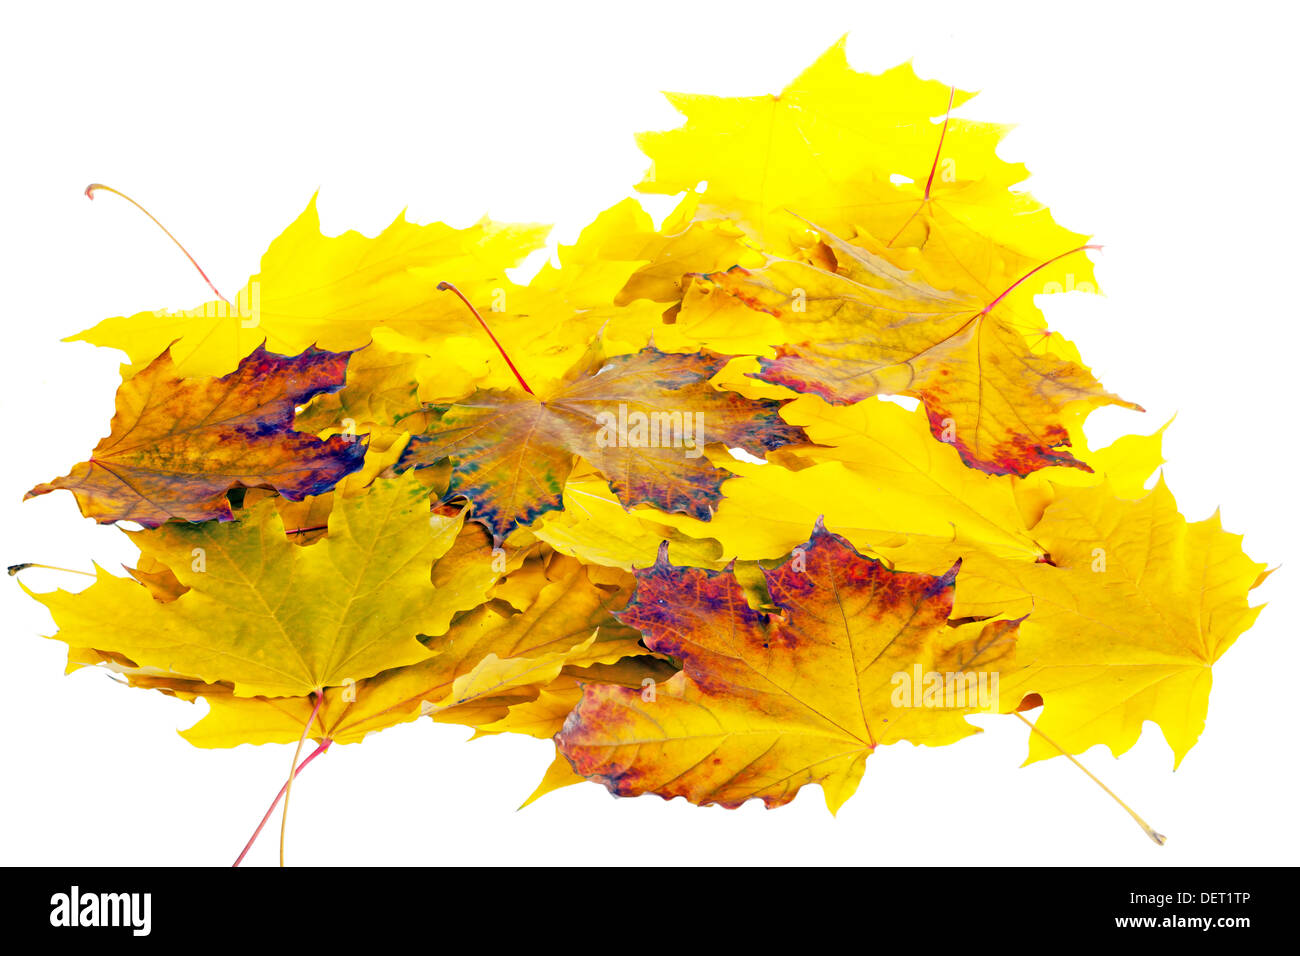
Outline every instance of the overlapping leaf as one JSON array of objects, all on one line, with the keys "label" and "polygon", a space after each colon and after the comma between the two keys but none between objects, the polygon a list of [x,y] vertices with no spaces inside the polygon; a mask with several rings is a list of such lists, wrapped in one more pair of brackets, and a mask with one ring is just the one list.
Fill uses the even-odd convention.
[{"label": "overlapping leaf", "polygon": [[453,615],[481,603],[492,580],[491,555],[485,541],[477,558],[461,557],[456,576],[472,574],[480,581],[476,594],[463,595],[454,588],[434,588],[431,575],[435,560],[449,552],[458,537],[461,520],[431,524],[427,489],[409,476],[377,484],[364,496],[340,501],[329,516],[329,535],[315,544],[300,548],[289,541],[271,500],[261,502],[237,522],[166,526],[133,535],[142,552],[166,566],[188,590],[170,602],[160,603],[138,582],[99,571],[96,583],[82,593],[58,591],[35,596],[52,612],[62,640],[75,647],[90,647],[123,655],[137,665],[210,683],[229,682],[238,696],[294,696],[367,678],[384,670],[425,660],[427,653],[417,636],[445,632]]},{"label": "overlapping leaf", "polygon": [[[726,97],[671,94],[668,100],[687,117],[684,125],[671,131],[644,133],[637,139],[654,164],[638,189],[648,193],[689,193],[678,213],[665,224],[664,258],[681,258],[699,246],[698,233],[735,224],[771,253],[788,257],[805,243],[800,215],[838,234],[869,233],[889,248],[922,250],[933,261],[945,263],[946,281],[973,291],[970,284],[998,272],[1016,274],[1064,250],[1086,244],[1086,237],[1058,226],[1047,209],[1021,188],[1029,172],[1023,164],[1005,161],[996,150],[1008,126],[953,117],[974,95],[939,82],[920,79],[907,63],[877,75],[855,71],[848,62],[843,38],[777,95]],[[1074,266],[1074,288],[1096,288],[1089,264],[1083,260]],[[706,264],[681,271],[716,271]],[[690,193],[704,182],[703,195]]]},{"label": "overlapping leaf", "polygon": [[[784,406],[782,417],[802,427],[817,446],[801,452],[809,465],[797,471],[738,462],[728,466],[735,476],[723,486],[724,501],[708,523],[675,514],[658,519],[671,529],[657,534],[656,543],[674,532],[718,543],[714,561],[782,558],[805,538],[807,526],[822,516],[858,548],[887,559],[900,547],[913,562],[922,552],[932,555],[930,567],[938,569],[975,550],[1017,561],[1041,561],[1046,553],[1031,531],[1044,507],[1054,499],[1056,484],[1098,484],[1105,480],[1126,497],[1142,497],[1144,485],[1161,462],[1159,436],[1133,436],[1090,454],[1098,472],[1059,467],[1041,470],[1026,481],[1007,476],[992,476],[965,466],[954,449],[932,439],[924,410],[909,412],[889,402],[866,401],[850,406],[830,406],[809,395]],[[538,533],[555,544],[561,526],[570,542],[585,545],[588,560],[596,560],[599,528],[592,528],[588,544],[575,511],[552,530],[548,521]],[[643,528],[639,554],[645,555],[651,528]],[[600,526],[619,528],[602,511]],[[675,554],[690,554],[680,542],[674,542]],[[721,566],[692,560],[696,566]]]},{"label": "overlapping leaf", "polygon": [[[973,553],[963,564],[954,613],[965,617],[998,613],[1028,613],[1022,629],[1021,655],[1028,669],[1003,683],[1003,692],[1019,696],[1037,693],[1046,704],[1037,725],[1052,741],[1074,754],[1105,743],[1117,755],[1133,746],[1146,719],[1159,724],[1179,763],[1198,738],[1204,726],[1213,665],[1262,610],[1249,604],[1249,594],[1266,568],[1241,552],[1241,536],[1223,532],[1217,516],[1190,524],[1180,514],[1163,480],[1151,493],[1136,501],[1117,498],[1106,485],[1062,490],[1033,529],[1034,538],[1049,551],[1050,563],[1011,562],[984,552]],[[1058,753],[1042,737],[1031,738],[1031,760]],[[926,566],[898,554],[902,566]]]},{"label": "overlapping leaf", "polygon": [[336,353],[310,348],[295,356],[277,355],[260,346],[241,361],[237,370],[220,378],[180,378],[168,349],[119,388],[110,434],[96,445],[89,461],[76,465],[68,475],[32,488],[27,498],[63,488],[74,492],[82,513],[103,523],[127,519],[152,528],[172,518],[196,521],[231,518],[226,492],[235,487],[269,487],[291,501],[321,493],[361,467],[366,445],[358,436],[335,436],[323,441],[293,429],[295,404],[342,386],[351,353]]},{"label": "overlapping leaf", "polygon": [[[505,274],[541,245],[544,229],[483,222],[466,230],[397,220],[378,237],[322,235],[314,203],[271,246],[236,302],[109,319],[78,337],[128,352],[111,433],[72,474],[32,490],[71,489],[85,515],[144,524],[129,579],[100,571],[86,592],[39,594],[69,646],[68,668],[106,667],[130,685],[207,703],[208,713],[184,735],[200,747],[313,739],[346,744],[423,715],[490,734],[554,737],[558,756],[530,799],[589,778],[622,795],[651,793],[732,807],[754,798],[778,807],[815,782],[834,811],[854,792],[869,754],[895,741],[946,745],[977,731],[965,716],[1043,705],[1029,759],[1106,744],[1117,754],[1132,746],[1146,720],[1157,722],[1180,761],[1202,731],[1213,664],[1258,615],[1248,595],[1266,576],[1217,521],[1185,522],[1163,482],[1145,491],[1160,458],[1161,431],[1090,450],[1082,426],[1095,407],[1128,403],[1100,387],[1073,345],[1049,327],[1036,296],[1095,287],[1087,237],[1064,228],[1023,187],[1027,168],[997,155],[1006,127],[963,118],[971,95],[898,67],[877,76],[851,70],[842,40],[775,97],[672,96],[685,125],[639,138],[654,165],[638,189],[680,198],[661,226],[633,199],[611,205],[528,282]],[[990,698],[899,691],[936,675],[996,679]],[[880,397],[909,396],[922,406],[910,412]]]},{"label": "overlapping leaf", "polygon": [[[783,326],[775,358],[762,360],[761,379],[844,404],[880,395],[908,395],[924,401],[935,437],[953,444],[967,465],[994,474],[1024,474],[1053,465],[1086,466],[1069,453],[1065,415],[1069,406],[1132,405],[1103,390],[1086,368],[1048,352],[1034,352],[1022,333],[1001,318],[998,299],[987,301],[937,289],[901,270],[871,251],[824,233],[836,265],[832,271],[804,262],[776,261],[757,273],[739,269],[710,276],[695,294],[709,299],[715,293],[731,297],[741,307],[766,312]],[[689,295],[683,310],[694,308]]]},{"label": "overlapping leaf", "polygon": [[647,347],[635,354],[604,359],[598,354],[574,367],[564,383],[544,398],[520,391],[481,391],[448,408],[425,434],[413,437],[398,468],[429,466],[447,458],[454,465],[448,494],[462,494],[474,503],[474,515],[500,539],[546,512],[561,508],[564,485],[580,455],[606,477],[626,507],[643,503],[704,518],[720,499],[719,488],[727,476],[702,456],[705,445],[718,443],[757,455],[803,441],[802,431],[779,418],[779,401],[749,399],[711,387],[707,380],[724,366],[728,357],[706,353],[674,354]]},{"label": "overlapping leaf", "polygon": [[195,309],[177,312],[146,312],[108,319],[71,338],[123,350],[140,367],[171,344],[177,371],[188,376],[221,375],[230,371],[261,342],[274,351],[291,354],[313,345],[336,350],[355,349],[368,344],[373,328],[384,327],[417,335],[470,330],[472,321],[454,303],[436,295],[431,284],[412,270],[425,265],[455,277],[468,290],[496,288],[506,282],[504,273],[544,243],[547,227],[484,222],[460,231],[441,223],[417,226],[402,215],[373,239],[352,230],[333,237],[322,234],[314,196],[302,214],[267,249],[258,272],[232,302],[214,301]]},{"label": "overlapping leaf", "polygon": [[750,607],[731,573],[672,567],[665,558],[638,574],[636,597],[619,619],[642,630],[648,648],[681,659],[685,668],[648,700],[637,690],[613,686],[589,686],[556,741],[577,772],[624,796],[652,793],[733,807],[754,797],[771,807],[789,802],[806,783],[821,783],[829,809],[836,810],[855,790],[868,755],[878,746],[904,739],[940,745],[977,731],[963,717],[981,706],[965,696],[923,710],[897,704],[895,676],[919,666],[924,672],[997,672],[1012,665],[1017,620],[948,627],[957,566],[941,577],[892,571],[856,552],[848,542],[818,526],[804,550],[764,576],[775,610],[769,614]]},{"label": "overlapping leaf", "polygon": [[[471,706],[490,698],[491,712],[477,711],[470,723],[489,722],[505,717],[509,706],[498,698],[531,699],[558,677],[564,667],[615,661],[644,653],[636,633],[613,619],[611,612],[627,602],[617,587],[595,585],[580,562],[565,558],[553,564],[528,611],[516,613],[496,602],[478,606],[435,637],[429,638],[410,662],[343,686],[328,687],[311,735],[344,743],[359,741],[367,734],[426,714],[457,722]],[[212,709],[209,715],[184,734],[195,744],[212,747],[297,739],[312,711],[313,701],[304,696],[286,699],[236,697],[217,688],[204,690]]]}]

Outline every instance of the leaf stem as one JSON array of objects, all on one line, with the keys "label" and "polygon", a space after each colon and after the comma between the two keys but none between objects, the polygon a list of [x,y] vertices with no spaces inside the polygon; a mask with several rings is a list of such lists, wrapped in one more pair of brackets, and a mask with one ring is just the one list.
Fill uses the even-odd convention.
[{"label": "leaf stem", "polygon": [[935,176],[942,154],[943,145],[949,125],[951,113],[955,97],[956,87],[952,86],[933,161],[926,181],[923,198],[911,215],[905,220],[887,244],[891,249],[907,227],[925,207],[931,198],[932,188]]},{"label": "leaf stem", "polygon": [[325,696],[323,689],[316,692],[316,702],[300,736],[290,768],[290,773],[284,789],[284,803],[280,835],[279,850],[279,862],[281,867],[285,867],[285,841],[287,826],[287,821],[292,785],[298,771],[296,767],[304,743],[319,712]]},{"label": "leaf stem", "polygon": [[[285,783],[277,794],[251,837],[234,863],[232,867],[238,867],[252,847],[282,798],[285,796],[289,784]],[[325,753],[334,742],[326,737],[317,748],[296,767],[295,776],[300,773],[317,757]]]},{"label": "leaf stem", "polygon": [[1141,817],[1073,756],[1039,729],[1035,724],[1027,719],[1020,713],[1016,711],[1015,716],[1028,726],[1033,732],[1037,734],[1084,773],[1128,813],[1133,820],[1137,823],[1151,840],[1158,845],[1164,845],[1166,837],[1153,829]]},{"label": "leaf stem", "polygon": [[933,162],[925,186],[924,199],[928,201],[931,197],[932,184],[941,158],[943,145],[949,125],[951,113],[955,97],[955,86],[951,86],[950,95]]},{"label": "leaf stem", "polygon": [[216,288],[206,273],[184,246],[165,226],[144,207],[131,197],[114,188],[98,183],[92,183],[86,187],[84,193],[88,199],[94,200],[94,193],[100,189],[116,195],[131,203],[158,226],[187,258],[218,298],[229,304],[229,300]]},{"label": "leaf stem", "polygon": [[525,392],[529,394],[535,394],[526,382],[480,313],[459,289],[450,282],[442,281],[437,286],[438,291],[451,291],[458,297],[476,318],[481,326],[497,348]]},{"label": "leaf stem", "polygon": [[10,576],[15,576],[22,571],[31,568],[38,568],[61,571],[68,573],[78,574],[94,578],[96,575],[92,573],[34,562],[27,562],[9,566],[7,570]]}]

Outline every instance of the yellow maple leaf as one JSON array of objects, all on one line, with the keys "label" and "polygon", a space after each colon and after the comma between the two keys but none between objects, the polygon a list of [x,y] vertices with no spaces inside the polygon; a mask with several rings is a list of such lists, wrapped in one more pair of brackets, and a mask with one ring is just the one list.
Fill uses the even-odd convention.
[{"label": "yellow maple leaf", "polygon": [[[654,163],[638,189],[644,192],[674,194],[708,183],[691,207],[694,220],[733,220],[775,254],[788,255],[801,244],[804,228],[791,212],[839,233],[868,232],[890,247],[913,246],[943,258],[952,245],[985,247],[983,252],[1036,262],[1086,242],[1083,236],[1057,226],[1047,209],[1020,187],[1029,174],[1024,164],[1002,160],[996,149],[1009,127],[951,116],[974,95],[934,80],[921,80],[907,62],[877,75],[856,71],[848,64],[843,37],[778,94],[742,97],[669,94],[669,100],[687,119],[680,129],[640,134],[637,141]],[[1081,263],[1077,286],[1096,288],[1089,265]]]},{"label": "yellow maple leaf", "polygon": [[[586,563],[628,570],[652,564],[662,542],[669,542],[671,558],[678,563],[699,567],[720,568],[727,563],[720,542],[708,536],[707,523],[690,522],[691,533],[684,533],[663,522],[664,513],[651,509],[627,509],[610,488],[609,482],[597,475],[588,473],[571,475],[564,487],[561,510],[548,512],[526,530],[562,553],[576,557]],[[520,531],[507,540],[514,541]]]},{"label": "yellow maple leaf", "polygon": [[337,502],[329,516],[329,535],[315,544],[299,548],[289,541],[272,501],[261,501],[237,522],[172,525],[132,535],[142,551],[168,567],[189,590],[170,602],[160,603],[135,581],[98,570],[96,584],[75,595],[61,590],[34,596],[49,608],[59,628],[58,637],[74,647],[91,647],[124,655],[137,665],[209,683],[228,681],[238,696],[295,696],[369,677],[384,670],[424,660],[429,654],[416,635],[445,633],[455,613],[480,604],[493,579],[491,553],[481,535],[478,557],[459,555],[455,575],[473,574],[478,584],[468,596],[454,588],[435,588],[431,579],[433,563],[455,546],[464,517],[431,526],[427,489],[410,477],[377,483],[366,495]]},{"label": "yellow maple leaf", "polygon": [[314,196],[304,211],[267,249],[258,272],[232,302],[217,301],[179,312],[153,311],[112,318],[70,338],[123,350],[138,367],[174,343],[171,351],[180,375],[224,375],[260,344],[280,353],[295,354],[312,345],[334,350],[355,349],[367,344],[376,326],[419,335],[437,329],[446,334],[472,331],[463,311],[414,270],[426,265],[473,293],[505,285],[505,272],[543,244],[548,227],[484,222],[461,230],[439,223],[418,226],[401,215],[375,238],[351,230],[333,238],[322,234]]},{"label": "yellow maple leaf", "polygon": [[[615,660],[642,652],[636,632],[616,623],[610,612],[627,601],[617,589],[594,584],[580,562],[560,556],[548,570],[546,581],[527,611],[518,614],[498,602],[481,605],[460,617],[443,633],[426,641],[422,658],[365,679],[327,688],[315,722],[308,731],[315,738],[344,743],[358,742],[370,733],[429,714],[456,723],[487,698],[493,710],[476,710],[470,724],[504,718],[507,707],[492,699],[510,693],[527,700],[556,678],[565,664]],[[236,697],[218,687],[202,690],[211,707],[210,713],[182,735],[200,747],[225,747],[248,743],[297,741],[314,709],[310,698]]]},{"label": "yellow maple leaf", "polygon": [[[714,561],[774,559],[785,555],[806,537],[806,528],[820,517],[860,549],[891,561],[894,549],[901,548],[913,563],[923,551],[935,570],[976,549],[1011,560],[1038,561],[1046,552],[1030,530],[1060,484],[1095,485],[1107,480],[1133,498],[1145,494],[1141,487],[1160,463],[1160,436],[1128,436],[1095,453],[1097,472],[1060,467],[1045,468],[1026,479],[991,475],[966,467],[955,450],[933,440],[924,410],[908,411],[891,402],[867,400],[850,406],[832,406],[808,395],[783,407],[782,417],[803,428],[815,445],[799,452],[810,466],[797,470],[743,462],[727,463],[734,477],[722,485],[723,501],[708,523],[680,515],[659,515],[657,521],[682,533],[719,543]],[[568,530],[571,546],[587,546],[583,554],[594,554],[601,542],[584,543],[577,516],[558,517],[557,525]],[[641,554],[658,535],[641,519]],[[721,566],[687,559],[692,553],[677,543],[678,562],[704,567]],[[550,527],[545,523],[537,534],[553,541]],[[620,527],[602,512],[601,521]]]},{"label": "yellow maple leaf", "polygon": [[[1048,550],[1051,563],[1026,564],[976,552],[965,557],[954,609],[956,616],[1028,613],[1021,630],[1019,659],[1026,669],[1003,680],[1002,692],[1009,701],[1037,693],[1045,704],[1036,726],[1069,753],[1079,753],[1096,744],[1106,744],[1117,756],[1135,744],[1146,719],[1159,724],[1179,763],[1203,731],[1213,664],[1254,621],[1262,607],[1249,605],[1248,592],[1259,583],[1264,566],[1251,561],[1241,550],[1241,537],[1223,531],[1217,515],[1191,524],[1181,516],[1164,481],[1138,501],[1119,498],[1106,485],[1061,489],[1032,530],[1036,540]],[[1031,761],[1057,754],[1057,750],[1036,735],[1030,741]],[[925,569],[928,560],[909,561],[904,548],[893,554],[901,566]]]}]

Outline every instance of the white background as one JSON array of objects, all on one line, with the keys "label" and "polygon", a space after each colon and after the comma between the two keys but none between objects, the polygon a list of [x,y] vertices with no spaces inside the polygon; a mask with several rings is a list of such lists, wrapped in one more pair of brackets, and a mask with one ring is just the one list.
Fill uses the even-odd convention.
[{"label": "white background", "polygon": [[[20,503],[29,486],[63,473],[107,431],[121,354],[59,339],[109,316],[205,301],[204,284],[153,225],[112,195],[87,203],[80,189],[99,180],[134,195],[170,226],[224,291],[237,289],[318,186],[324,229],[377,231],[405,206],[413,220],[467,225],[479,217],[557,223],[554,239],[569,241],[596,212],[628,194],[647,164],[632,142],[633,131],[677,125],[659,89],[738,95],[775,92],[845,31],[856,66],[876,71],[912,57],[919,74],[984,92],[961,115],[1020,124],[1001,150],[1036,171],[1031,186],[1065,224],[1106,244],[1097,272],[1107,298],[1058,297],[1048,313],[1110,389],[1145,404],[1148,414],[1103,410],[1089,424],[1094,440],[1155,428],[1177,411],[1166,441],[1167,479],[1189,519],[1221,513],[1255,559],[1285,565],[1256,595],[1272,604],[1216,668],[1207,731],[1179,770],[1154,725],[1120,761],[1095,747],[1084,761],[1170,838],[1158,849],[1078,771],[1060,759],[1020,769],[1027,730],[1010,718],[983,720],[990,732],[942,751],[896,746],[872,756],[859,793],[832,819],[814,788],[781,811],[703,809],[657,799],[615,800],[597,785],[574,786],[516,813],[553,755],[549,743],[509,736],[465,744],[466,730],[419,721],[331,751],[299,779],[290,820],[288,859],[295,864],[703,863],[1036,864],[1297,863],[1295,519],[1296,179],[1294,16],[1283,3],[960,4],[888,2],[737,4],[657,2],[632,4],[22,4],[3,13],[3,477],[0,493],[3,564],[38,561],[85,569],[131,559],[122,533],[80,518],[70,493]],[[64,652],[45,609],[2,580],[4,673],[1,706],[0,853],[7,864],[225,864],[233,859],[288,770],[287,746],[198,751],[177,736],[205,707],[121,687],[94,670],[63,678]],[[73,575],[26,572],[36,590],[86,583]],[[268,831],[249,863],[274,862],[277,835]]]}]

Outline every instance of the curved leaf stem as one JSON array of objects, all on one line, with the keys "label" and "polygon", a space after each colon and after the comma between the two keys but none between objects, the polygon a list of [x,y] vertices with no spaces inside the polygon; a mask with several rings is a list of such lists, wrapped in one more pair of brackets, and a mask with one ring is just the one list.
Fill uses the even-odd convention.
[{"label": "curved leaf stem", "polygon": [[[252,847],[281,800],[285,795],[289,783],[285,783],[281,788],[264,815],[261,821],[232,866],[238,867]],[[334,742],[326,737],[317,748],[296,767],[295,776],[300,773],[317,757],[325,753]]]},{"label": "curved leaf stem", "polygon": [[517,368],[480,313],[460,290],[450,282],[441,281],[436,288],[440,291],[451,291],[459,298],[474,316],[497,348],[524,391],[530,394],[535,394],[526,382]]},{"label": "curved leaf stem", "polygon": [[216,288],[206,273],[184,246],[179,241],[163,224],[138,202],[129,196],[116,189],[100,183],[92,183],[86,187],[84,193],[88,199],[93,200],[95,191],[101,190],[114,194],[124,199],[132,204],[158,226],[187,258],[218,298],[229,304],[229,300]]},{"label": "curved leaf stem", "polygon": [[300,736],[290,768],[290,773],[284,788],[284,803],[280,835],[279,850],[279,863],[282,868],[285,864],[285,840],[287,825],[287,818],[293,781],[298,772],[297,765],[300,754],[309,732],[316,719],[324,699],[324,689],[316,691],[316,702]]}]

